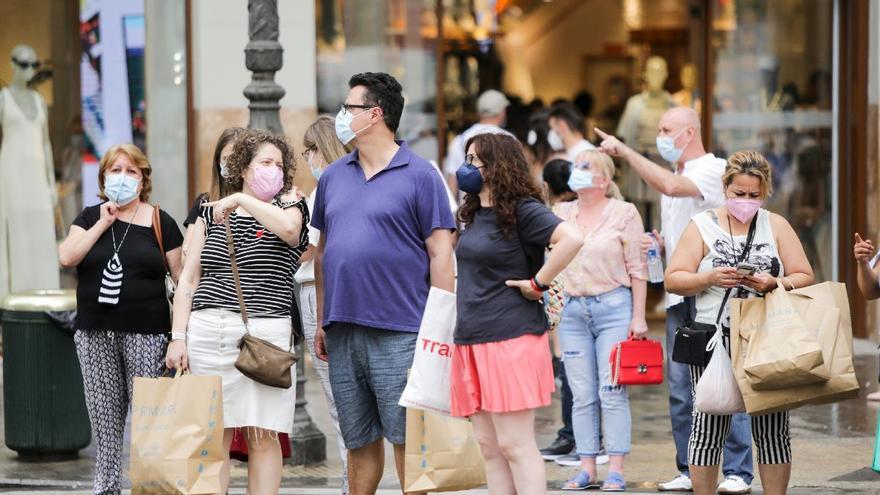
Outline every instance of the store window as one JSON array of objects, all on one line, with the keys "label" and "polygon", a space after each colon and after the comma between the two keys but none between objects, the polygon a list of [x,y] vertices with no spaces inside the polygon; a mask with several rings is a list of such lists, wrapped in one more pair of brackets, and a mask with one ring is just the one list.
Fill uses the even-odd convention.
[{"label": "store window", "polygon": [[361,72],[386,72],[397,78],[404,88],[405,108],[397,136],[405,140],[423,157],[436,161],[438,157],[436,102],[436,62],[437,24],[434,1],[385,0],[375,3],[375,7],[365,8],[363,2],[340,0],[316,0],[317,64],[317,95],[319,112],[335,114],[347,95],[349,76]]},{"label": "store window", "polygon": [[818,281],[832,278],[832,175],[832,125],[833,0],[790,0],[767,2],[744,0],[715,0],[712,41],[714,51],[713,148],[718,156],[727,156],[738,150],[757,149],[772,163],[775,192],[766,207],[788,219],[800,237]]}]

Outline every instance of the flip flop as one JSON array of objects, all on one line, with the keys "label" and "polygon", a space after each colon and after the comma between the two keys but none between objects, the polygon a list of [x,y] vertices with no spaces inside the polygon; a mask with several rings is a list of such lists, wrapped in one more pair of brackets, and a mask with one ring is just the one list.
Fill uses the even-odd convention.
[{"label": "flip flop", "polygon": [[586,471],[580,471],[579,473],[564,484],[561,489],[565,491],[575,491],[593,489],[598,489],[601,485],[596,480],[592,480]]},{"label": "flip flop", "polygon": [[601,492],[621,492],[625,491],[626,484],[623,477],[620,473],[613,472],[609,472],[604,482],[601,486]]}]

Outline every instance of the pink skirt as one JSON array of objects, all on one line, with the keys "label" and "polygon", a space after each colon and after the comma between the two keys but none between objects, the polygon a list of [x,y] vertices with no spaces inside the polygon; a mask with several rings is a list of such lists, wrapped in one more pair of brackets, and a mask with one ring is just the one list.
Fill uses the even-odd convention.
[{"label": "pink skirt", "polygon": [[459,417],[468,417],[479,411],[499,413],[533,409],[549,405],[555,388],[548,334],[539,335],[527,334],[517,338],[505,341],[467,345],[457,345],[453,347],[450,376],[451,398],[451,415]]}]

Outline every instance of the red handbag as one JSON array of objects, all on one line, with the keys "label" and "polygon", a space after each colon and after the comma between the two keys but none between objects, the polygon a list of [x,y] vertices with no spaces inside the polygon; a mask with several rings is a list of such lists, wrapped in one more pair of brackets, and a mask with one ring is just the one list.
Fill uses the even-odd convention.
[{"label": "red handbag", "polygon": [[663,382],[663,349],[660,342],[653,340],[635,340],[631,339],[617,343],[612,350],[609,359],[611,367],[611,381],[613,385],[644,385],[659,384]]}]

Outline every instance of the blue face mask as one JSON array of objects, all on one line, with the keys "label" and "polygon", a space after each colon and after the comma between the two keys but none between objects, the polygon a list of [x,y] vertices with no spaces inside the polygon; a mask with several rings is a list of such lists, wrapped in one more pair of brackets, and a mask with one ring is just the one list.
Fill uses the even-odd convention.
[{"label": "blue face mask", "polygon": [[124,206],[137,198],[139,194],[137,190],[140,180],[129,176],[123,173],[109,173],[105,175],[104,194],[112,201],[120,206]]},{"label": "blue face mask", "polygon": [[680,149],[675,147],[675,141],[679,135],[687,129],[687,127],[683,128],[673,136],[658,136],[656,139],[656,145],[659,153],[664,160],[673,163],[677,163],[681,156],[685,148]]},{"label": "blue face mask", "polygon": [[483,187],[484,183],[482,175],[477,167],[471,164],[463,163],[456,172],[456,177],[459,189],[465,193],[474,194],[479,194]]},{"label": "blue face mask", "polygon": [[348,111],[347,112],[343,106],[337,114],[335,120],[335,129],[337,137],[343,145],[348,145],[357,135],[359,133],[369,128],[372,124],[370,124],[358,131],[352,130],[351,125],[354,119],[357,117],[368,113],[366,110],[359,114],[355,115]]},{"label": "blue face mask", "polygon": [[597,187],[594,184],[594,174],[587,170],[572,168],[568,182],[568,187],[573,191]]}]

